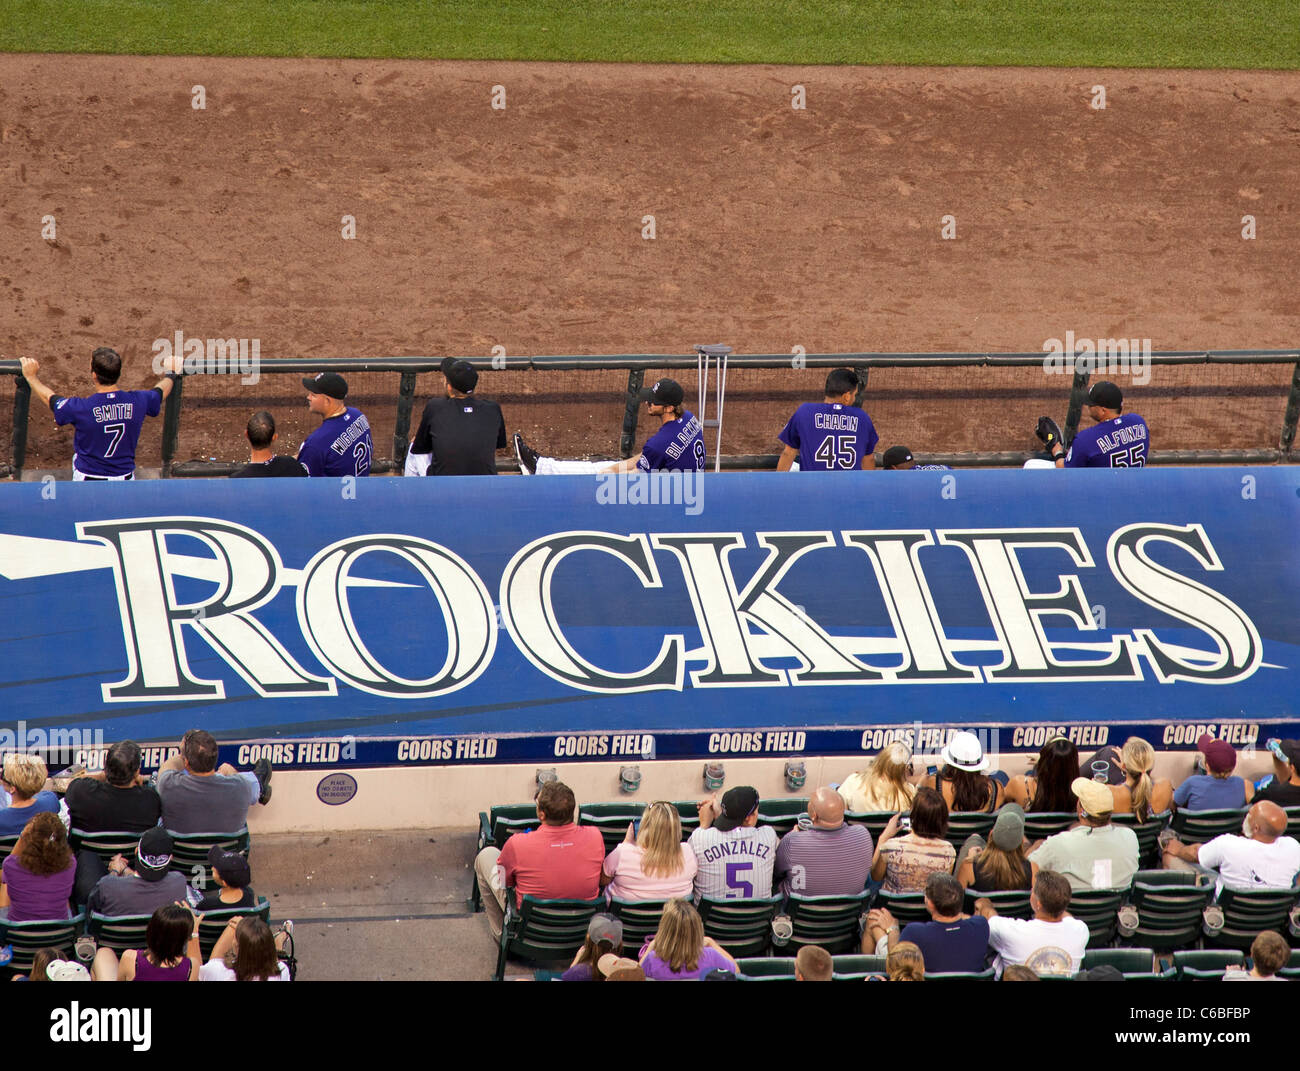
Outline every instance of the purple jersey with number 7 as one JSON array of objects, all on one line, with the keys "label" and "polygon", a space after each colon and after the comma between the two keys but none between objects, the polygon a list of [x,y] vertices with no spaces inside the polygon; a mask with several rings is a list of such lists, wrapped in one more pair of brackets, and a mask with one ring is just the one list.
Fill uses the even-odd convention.
[{"label": "purple jersey with number 7", "polygon": [[874,452],[879,438],[869,416],[861,409],[836,403],[804,403],[795,412],[779,436],[781,442],[799,451],[800,471],[837,471],[861,469],[863,457]]},{"label": "purple jersey with number 7", "polygon": [[99,477],[118,477],[131,474],[135,467],[135,453],[145,416],[158,416],[162,402],[162,392],[157,389],[131,391],[116,390],[94,394],[87,398],[52,396],[49,403],[58,426],[74,423],[74,467],[84,475]]},{"label": "purple jersey with number 7", "polygon": [[1134,413],[1128,413],[1077,432],[1065,460],[1065,467],[1145,467],[1149,440],[1148,428],[1142,417]]},{"label": "purple jersey with number 7", "polygon": [[706,466],[706,453],[700,421],[690,411],[685,411],[680,419],[664,423],[659,430],[645,442],[637,468],[645,472],[667,470],[692,471],[703,471]]}]

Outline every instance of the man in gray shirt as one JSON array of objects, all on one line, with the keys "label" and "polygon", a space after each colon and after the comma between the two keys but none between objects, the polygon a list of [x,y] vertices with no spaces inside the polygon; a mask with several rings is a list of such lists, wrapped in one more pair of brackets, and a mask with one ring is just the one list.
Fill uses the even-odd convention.
[{"label": "man in gray shirt", "polygon": [[129,867],[125,858],[119,854],[111,861],[108,874],[99,880],[90,893],[86,906],[88,912],[107,916],[150,915],[159,907],[178,901],[196,903],[199,897],[189,889],[183,875],[169,869],[172,857],[173,840],[163,828],[155,827],[144,833],[136,849],[134,868]]},{"label": "man in gray shirt", "polygon": [[182,739],[180,752],[166,761],[160,768],[157,787],[162,803],[163,826],[174,833],[235,833],[246,826],[248,808],[254,803],[267,803],[271,795],[271,769],[269,761],[263,759],[256,763],[253,772],[239,773],[229,763],[217,767],[218,745],[211,733],[196,729],[188,731]]}]

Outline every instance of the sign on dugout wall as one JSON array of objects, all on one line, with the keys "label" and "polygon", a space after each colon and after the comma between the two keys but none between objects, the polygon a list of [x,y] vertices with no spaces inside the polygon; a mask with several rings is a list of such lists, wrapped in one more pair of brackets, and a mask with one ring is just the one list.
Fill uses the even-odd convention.
[{"label": "sign on dugout wall", "polygon": [[861,753],[899,737],[932,754],[955,729],[978,728],[994,750],[1035,750],[1060,726],[1087,749],[1137,733],[1161,748],[1192,747],[1203,728],[1245,746],[1268,735],[1300,735],[1300,554],[1300,472],[1290,468],[1054,472],[989,471],[595,477],[220,481],[0,486],[0,749],[122,737],[172,745],[189,726],[205,726],[223,742],[223,758],[245,765],[261,755],[300,768]]}]

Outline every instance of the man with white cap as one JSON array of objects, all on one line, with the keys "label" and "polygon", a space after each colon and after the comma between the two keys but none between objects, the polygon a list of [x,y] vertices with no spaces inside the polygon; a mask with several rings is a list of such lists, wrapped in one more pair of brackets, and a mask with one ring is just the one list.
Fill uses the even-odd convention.
[{"label": "man with white cap", "polygon": [[1139,844],[1133,829],[1112,824],[1113,796],[1107,784],[1080,777],[1072,782],[1071,788],[1078,801],[1080,825],[1046,839],[1028,856],[1034,875],[1041,869],[1054,871],[1066,877],[1073,891],[1093,889],[1128,888],[1138,870]]}]

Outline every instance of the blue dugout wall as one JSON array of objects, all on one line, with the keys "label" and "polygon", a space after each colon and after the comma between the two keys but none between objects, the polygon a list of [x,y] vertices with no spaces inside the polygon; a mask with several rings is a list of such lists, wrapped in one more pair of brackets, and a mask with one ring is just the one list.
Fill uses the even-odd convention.
[{"label": "blue dugout wall", "polygon": [[991,471],[604,477],[210,481],[115,484],[28,483],[0,486],[0,748],[77,740],[77,733],[173,744],[189,726],[208,727],[223,743],[223,757],[244,765],[261,753],[298,768],[862,753],[899,737],[933,753],[956,728],[976,728],[997,751],[1035,750],[1060,726],[1086,749],[1137,733],[1163,749],[1191,748],[1204,728],[1241,746],[1274,735],[1300,736],[1300,471],[1288,468],[1127,471]]}]

